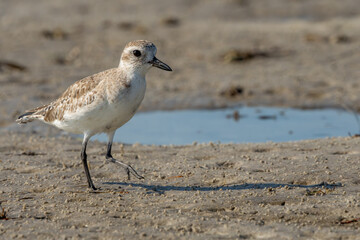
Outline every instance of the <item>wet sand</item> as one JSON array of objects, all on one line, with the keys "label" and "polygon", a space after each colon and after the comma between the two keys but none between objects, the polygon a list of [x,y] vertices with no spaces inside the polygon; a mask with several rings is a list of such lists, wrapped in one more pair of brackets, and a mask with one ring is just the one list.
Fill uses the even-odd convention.
[{"label": "wet sand", "polygon": [[234,0],[220,1],[153,1],[151,5],[146,1],[106,1],[74,1],[70,4],[57,1],[0,1],[0,205],[0,238],[56,239],[79,238],[106,239],[254,239],[260,238],[271,239],[356,239],[360,234],[359,137],[349,137],[282,143],[240,144],[197,144],[186,146],[151,146],[114,144],[114,156],[130,164],[145,176],[145,180],[127,179],[123,170],[105,161],[105,143],[91,142],[88,151],[91,171],[95,185],[102,188],[96,192],[87,190],[85,177],[79,156],[81,140],[69,137],[57,130],[40,123],[20,127],[14,124],[15,117],[27,109],[47,103],[56,98],[73,82],[91,74],[117,66],[124,44],[135,39],[152,40],[158,47],[158,57],[175,69],[171,74],[151,69],[147,77],[147,92],[140,111],[172,109],[205,108],[210,109],[237,105],[276,106],[307,108],[336,107],[360,112],[360,72],[359,68],[360,8],[356,0],[287,1],[283,0],[259,1]]}]

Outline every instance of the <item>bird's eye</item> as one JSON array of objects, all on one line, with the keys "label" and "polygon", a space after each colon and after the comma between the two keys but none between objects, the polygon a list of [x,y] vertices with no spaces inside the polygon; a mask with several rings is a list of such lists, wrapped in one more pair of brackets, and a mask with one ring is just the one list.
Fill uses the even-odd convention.
[{"label": "bird's eye", "polygon": [[133,52],[134,56],[139,57],[141,56],[141,52],[138,50],[134,50]]}]

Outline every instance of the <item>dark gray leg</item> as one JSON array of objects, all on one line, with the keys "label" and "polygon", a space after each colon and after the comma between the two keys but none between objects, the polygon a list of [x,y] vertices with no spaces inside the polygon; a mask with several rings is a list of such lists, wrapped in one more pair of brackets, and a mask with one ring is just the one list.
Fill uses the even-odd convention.
[{"label": "dark gray leg", "polygon": [[108,143],[107,148],[106,159],[113,163],[114,163],[118,164],[124,168],[128,176],[128,180],[130,180],[130,173],[134,176],[139,179],[144,179],[144,177],[138,174],[131,166],[124,163],[113,158],[111,152],[113,139],[115,132],[111,132],[113,133],[108,133]]},{"label": "dark gray leg", "polygon": [[82,144],[81,157],[83,164],[84,168],[88,183],[88,187],[94,189],[92,190],[97,190],[97,189],[94,185],[91,178],[90,173],[88,168],[87,159],[86,149],[88,141],[91,138],[86,135],[84,135],[84,139]]}]

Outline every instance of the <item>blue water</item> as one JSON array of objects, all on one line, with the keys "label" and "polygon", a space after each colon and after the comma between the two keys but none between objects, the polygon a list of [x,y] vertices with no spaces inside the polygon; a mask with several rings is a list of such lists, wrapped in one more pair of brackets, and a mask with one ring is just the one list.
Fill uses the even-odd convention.
[{"label": "blue water", "polygon": [[[332,109],[310,110],[304,110],[284,108],[252,107],[239,107],[241,108],[212,110],[191,110],[161,111],[138,113],[126,124],[116,131],[114,142],[165,145],[171,144],[178,145],[209,142],[233,143],[260,142],[272,141],[277,142],[290,141],[338,136],[347,136],[351,134],[359,133],[359,126],[357,121],[360,116],[345,111]],[[102,141],[107,141],[107,137],[102,134],[92,138]],[[240,116],[238,119],[234,118],[234,111],[238,112]]]}]

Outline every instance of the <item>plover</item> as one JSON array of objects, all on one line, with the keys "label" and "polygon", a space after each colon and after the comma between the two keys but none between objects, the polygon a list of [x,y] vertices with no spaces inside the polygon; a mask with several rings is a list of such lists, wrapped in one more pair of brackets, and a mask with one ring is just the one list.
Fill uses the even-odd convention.
[{"label": "plover", "polygon": [[138,40],[127,43],[122,53],[119,66],[90,76],[82,79],[76,82],[72,85],[56,100],[46,105],[29,110],[24,114],[18,117],[16,121],[20,124],[24,124],[34,120],[38,120],[57,127],[70,133],[83,134],[81,157],[88,183],[89,188],[96,190],[90,175],[88,167],[86,149],[89,139],[94,135],[100,133],[106,133],[108,137],[106,159],[114,163],[120,164],[126,171],[130,180],[130,173],[139,179],[143,179],[131,166],[113,158],[111,152],[114,134],[116,130],[130,120],[137,110],[143,99],[145,94],[146,84],[145,75],[152,66],[168,71],[173,71],[170,67],[155,57],[157,49],[155,45],[151,42],[143,40]]}]

